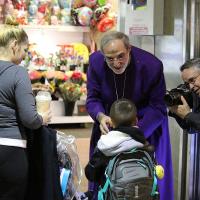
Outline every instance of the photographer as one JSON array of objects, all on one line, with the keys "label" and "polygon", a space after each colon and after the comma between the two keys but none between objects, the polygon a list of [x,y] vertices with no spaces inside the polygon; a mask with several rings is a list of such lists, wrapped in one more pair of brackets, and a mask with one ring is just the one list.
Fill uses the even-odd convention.
[{"label": "photographer", "polygon": [[182,105],[174,105],[169,107],[169,115],[175,118],[178,124],[184,129],[185,129],[191,133],[195,131],[200,131],[200,58],[196,58],[187,61],[180,67],[181,75],[186,87],[191,91],[192,105],[188,100],[186,101],[187,98],[182,95],[180,98]]}]

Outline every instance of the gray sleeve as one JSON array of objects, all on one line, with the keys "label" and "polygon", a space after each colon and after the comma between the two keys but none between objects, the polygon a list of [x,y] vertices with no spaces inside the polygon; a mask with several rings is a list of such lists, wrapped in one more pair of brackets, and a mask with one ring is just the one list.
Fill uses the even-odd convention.
[{"label": "gray sleeve", "polygon": [[39,128],[42,124],[43,121],[41,116],[38,114],[36,110],[35,99],[32,92],[31,82],[30,81],[27,70],[25,68],[21,67],[20,66],[17,72],[16,71],[15,84],[15,97],[17,108],[17,110],[20,120],[24,126],[31,129],[35,129]]}]

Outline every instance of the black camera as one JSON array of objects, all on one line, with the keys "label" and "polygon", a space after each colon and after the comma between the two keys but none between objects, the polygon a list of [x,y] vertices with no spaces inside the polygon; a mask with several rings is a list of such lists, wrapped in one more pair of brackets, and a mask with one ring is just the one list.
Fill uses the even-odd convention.
[{"label": "black camera", "polygon": [[189,106],[190,105],[191,107],[192,103],[192,94],[189,88],[184,84],[181,84],[179,85],[175,88],[169,91],[167,91],[166,96],[165,94],[164,100],[167,106],[181,105],[182,104],[181,97],[182,95],[185,98]]}]

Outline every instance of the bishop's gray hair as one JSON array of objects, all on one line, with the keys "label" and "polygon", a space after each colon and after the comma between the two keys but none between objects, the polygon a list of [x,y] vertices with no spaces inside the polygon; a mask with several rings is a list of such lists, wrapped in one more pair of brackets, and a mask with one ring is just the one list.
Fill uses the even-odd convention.
[{"label": "bishop's gray hair", "polygon": [[103,53],[105,51],[103,50],[106,45],[110,42],[114,40],[118,40],[118,39],[123,41],[124,45],[126,49],[129,49],[130,45],[128,36],[125,34],[121,32],[115,31],[109,31],[111,32],[107,32],[106,35],[105,33],[101,39],[100,44],[100,49]]}]

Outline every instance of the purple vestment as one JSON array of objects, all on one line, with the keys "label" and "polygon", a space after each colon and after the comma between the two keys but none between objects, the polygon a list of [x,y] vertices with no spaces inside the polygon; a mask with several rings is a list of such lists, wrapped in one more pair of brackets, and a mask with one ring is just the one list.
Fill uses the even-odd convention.
[{"label": "purple vestment", "polygon": [[[103,56],[100,51],[93,53],[90,57],[90,61],[87,75],[88,81],[87,88],[88,92],[87,103],[87,109],[89,114],[95,121],[91,138],[90,151],[90,155],[92,154],[95,147],[100,136],[99,124],[96,120],[97,113],[102,112],[108,115],[111,105],[117,98],[116,92],[120,98],[123,97],[124,92],[124,97],[133,101],[137,107],[139,120],[138,125],[143,131],[145,136],[151,144],[153,144],[155,148],[155,152],[157,163],[162,165],[165,171],[165,175],[164,179],[158,181],[160,193],[160,200],[174,200],[173,175],[171,153],[171,149],[168,126],[168,121],[166,107],[163,100],[166,90],[162,62],[150,53],[132,46],[131,53],[131,62],[124,73],[119,75],[113,73],[113,71],[107,66]],[[94,184],[90,184],[90,190],[97,189],[93,188]],[[116,86],[114,80],[116,80]],[[124,85],[124,79],[126,80]]]}]

